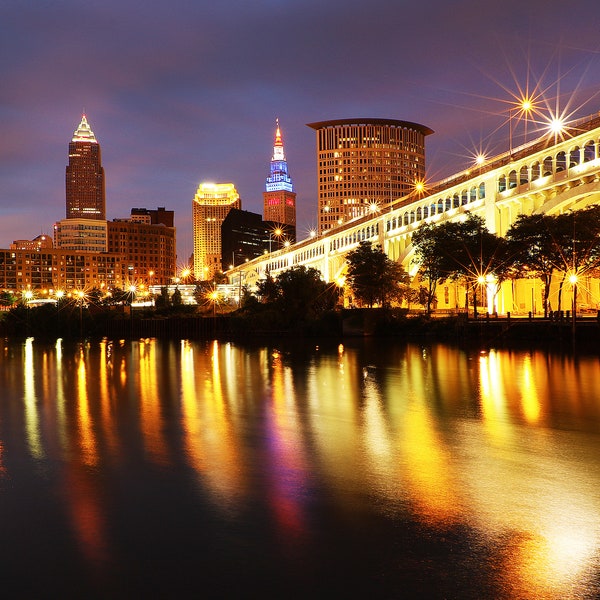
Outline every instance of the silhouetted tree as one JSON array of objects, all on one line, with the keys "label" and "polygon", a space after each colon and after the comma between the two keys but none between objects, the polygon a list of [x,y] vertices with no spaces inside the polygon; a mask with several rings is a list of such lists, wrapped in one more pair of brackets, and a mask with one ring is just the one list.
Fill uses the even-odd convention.
[{"label": "silhouetted tree", "polygon": [[356,299],[370,307],[377,303],[384,307],[394,300],[401,300],[405,293],[405,288],[411,280],[408,275],[400,264],[388,258],[380,246],[374,246],[370,241],[364,241],[359,243],[358,247],[347,254],[348,269],[347,274],[347,281]]}]

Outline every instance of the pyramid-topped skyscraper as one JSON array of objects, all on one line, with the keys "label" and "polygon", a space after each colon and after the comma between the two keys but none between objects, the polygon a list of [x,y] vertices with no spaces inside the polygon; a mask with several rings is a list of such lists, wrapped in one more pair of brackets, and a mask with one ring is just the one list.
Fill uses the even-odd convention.
[{"label": "pyramid-topped skyscraper", "polygon": [[100,146],[84,114],[78,127],[75,131],[69,146],[69,163],[66,169],[66,218],[106,220],[105,198],[105,181],[104,170],[101,163],[101,153]]}]

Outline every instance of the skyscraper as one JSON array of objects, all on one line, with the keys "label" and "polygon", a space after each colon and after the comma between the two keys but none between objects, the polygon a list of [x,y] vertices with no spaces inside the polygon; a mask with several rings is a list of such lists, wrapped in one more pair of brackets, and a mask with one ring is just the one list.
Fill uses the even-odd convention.
[{"label": "skyscraper", "polygon": [[106,220],[105,199],[105,181],[104,170],[101,164],[101,155],[100,146],[91,129],[84,114],[79,125],[74,134],[69,146],[69,163],[66,169],[66,219],[83,219]]},{"label": "skyscraper", "polygon": [[201,280],[208,280],[213,278],[215,274],[221,270],[221,226],[226,216],[232,208],[241,209],[241,201],[234,184],[230,183],[215,184],[211,183],[200,183],[192,203],[194,250],[193,264],[195,278]]},{"label": "skyscraper", "polygon": [[434,132],[427,127],[411,122],[383,119],[351,119],[326,121],[307,124],[317,132],[318,206],[319,233],[332,229],[354,218],[362,216],[414,191],[416,183],[425,180],[425,136]]},{"label": "skyscraper", "polygon": [[285,155],[283,142],[278,119],[277,120],[274,147],[270,167],[270,173],[266,180],[266,190],[263,194],[264,204],[263,217],[265,221],[273,221],[283,228],[285,237],[291,241],[295,241],[296,233],[296,194],[293,190],[293,184],[288,172],[288,167]]}]

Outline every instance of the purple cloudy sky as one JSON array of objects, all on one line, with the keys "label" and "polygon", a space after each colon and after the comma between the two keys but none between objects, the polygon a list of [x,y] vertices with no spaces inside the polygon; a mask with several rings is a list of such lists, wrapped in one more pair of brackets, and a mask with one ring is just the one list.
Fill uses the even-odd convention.
[{"label": "purple cloudy sky", "polygon": [[[428,179],[432,182],[469,166],[470,156],[481,144],[494,154],[508,149],[507,115],[512,96],[527,86],[540,92],[549,106],[579,117],[600,111],[600,5],[597,0],[288,0],[102,0],[3,0],[0,4],[0,247],[51,230],[54,221],[64,217],[64,180],[68,143],[84,109],[102,148],[107,184],[107,218],[127,217],[131,207],[175,209],[180,262],[192,251],[191,202],[200,181],[234,182],[246,210],[262,213],[262,196],[272,150],[275,117],[280,119],[290,171],[297,191],[299,238],[316,224],[315,134],[306,123],[336,118],[377,117],[408,120],[427,125],[436,132],[427,138]],[[523,141],[524,123],[515,123],[514,142]]]}]

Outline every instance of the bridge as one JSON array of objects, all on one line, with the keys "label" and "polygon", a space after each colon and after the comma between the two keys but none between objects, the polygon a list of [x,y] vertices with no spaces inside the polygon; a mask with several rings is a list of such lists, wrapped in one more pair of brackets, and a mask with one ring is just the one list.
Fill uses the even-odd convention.
[{"label": "bridge", "polygon": [[[381,246],[390,259],[400,262],[413,277],[417,273],[413,262],[412,233],[423,223],[440,223],[464,219],[467,212],[482,217],[489,232],[503,236],[519,214],[559,214],[569,210],[575,210],[600,202],[600,112],[568,125],[562,132],[545,135],[443,180],[421,192],[414,192],[380,207],[373,213],[348,222],[320,236],[306,239],[238,266],[226,272],[232,285],[252,287],[269,272],[272,276],[299,264],[318,269],[325,280],[343,285],[347,254],[356,248],[361,241],[370,241]],[[540,281],[525,280],[503,285],[499,294],[488,294],[489,312],[535,312],[542,307]],[[465,290],[458,285],[447,285],[438,290],[438,308],[452,309],[463,305]],[[600,307],[600,282],[590,280],[578,290],[578,298],[583,305]]]}]

